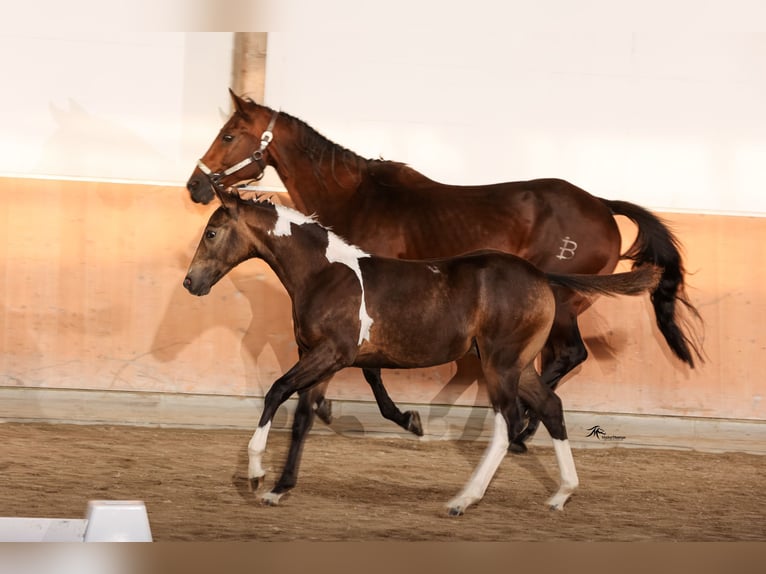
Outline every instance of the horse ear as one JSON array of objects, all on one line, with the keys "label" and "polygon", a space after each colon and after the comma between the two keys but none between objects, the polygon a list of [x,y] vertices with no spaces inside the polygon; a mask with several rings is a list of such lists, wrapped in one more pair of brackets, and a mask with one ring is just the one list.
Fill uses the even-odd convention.
[{"label": "horse ear", "polygon": [[234,108],[238,114],[242,115],[246,120],[248,117],[248,112],[246,108],[247,104],[245,100],[241,98],[229,87],[229,92],[231,97]]},{"label": "horse ear", "polygon": [[239,204],[240,200],[238,195],[235,193],[228,193],[225,191],[220,191],[216,190],[216,194],[221,202],[223,206],[232,218],[236,219],[238,215]]}]

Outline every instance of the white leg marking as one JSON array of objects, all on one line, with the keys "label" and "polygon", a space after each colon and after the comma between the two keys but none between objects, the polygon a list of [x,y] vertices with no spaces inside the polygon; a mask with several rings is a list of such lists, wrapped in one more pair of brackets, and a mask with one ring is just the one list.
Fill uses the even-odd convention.
[{"label": "white leg marking", "polygon": [[249,460],[248,471],[248,479],[264,477],[265,471],[262,466],[262,455],[265,450],[267,439],[271,424],[270,420],[266,425],[257,428],[250,441],[248,447]]},{"label": "white leg marking", "polygon": [[481,461],[466,485],[458,495],[448,502],[449,514],[454,515],[463,514],[466,508],[482,498],[497,469],[507,452],[509,444],[507,423],[501,413],[496,411],[494,421],[494,433]]},{"label": "white leg marking", "polygon": [[568,440],[560,440],[554,439],[553,444],[560,472],[560,486],[558,491],[554,496],[549,499],[548,504],[553,510],[563,510],[565,504],[572,493],[579,485],[579,481],[576,470],[570,445]]}]

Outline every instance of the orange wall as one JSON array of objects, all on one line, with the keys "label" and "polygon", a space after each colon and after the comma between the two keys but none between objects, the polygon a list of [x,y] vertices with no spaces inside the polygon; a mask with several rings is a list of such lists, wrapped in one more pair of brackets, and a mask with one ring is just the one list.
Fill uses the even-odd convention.
[{"label": "orange wall", "polygon": [[[0,179],[0,315],[1,385],[8,386],[259,395],[296,360],[288,298],[269,269],[260,262],[248,261],[224,278],[207,297],[195,298],[180,285],[212,206],[194,206],[182,188],[36,180]],[[685,246],[691,297],[704,316],[707,362],[691,372],[670,356],[656,331],[648,298],[601,299],[582,317],[581,326],[592,356],[587,363],[565,382],[560,392],[567,409],[576,410],[751,419],[766,419],[763,379],[766,311],[764,260],[765,219],[687,214],[665,214]],[[485,401],[470,360],[458,375],[454,364],[433,369],[384,372],[393,398],[406,402],[473,404]],[[339,375],[331,386],[331,396],[368,401],[372,398],[358,371],[352,369]],[[621,222],[629,243],[632,228]]]}]

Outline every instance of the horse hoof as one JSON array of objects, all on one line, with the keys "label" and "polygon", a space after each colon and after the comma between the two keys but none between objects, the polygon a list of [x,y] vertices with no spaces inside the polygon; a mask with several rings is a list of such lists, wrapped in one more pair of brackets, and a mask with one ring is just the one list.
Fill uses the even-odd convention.
[{"label": "horse hoof", "polygon": [[254,478],[250,478],[248,481],[248,489],[250,492],[254,492],[258,489],[259,483],[259,478],[255,477]]},{"label": "horse hoof", "polygon": [[332,401],[325,398],[316,406],[315,413],[325,424],[330,425],[332,421]]},{"label": "horse hoof", "polygon": [[407,429],[408,430],[417,436],[421,437],[424,435],[421,421],[419,413],[416,411],[406,411],[409,419]]},{"label": "horse hoof", "polygon": [[509,446],[508,451],[515,454],[524,454],[528,452],[527,446],[522,442],[511,442]]},{"label": "horse hoof", "polygon": [[570,497],[571,493],[558,493],[552,497],[548,501],[548,506],[550,511],[556,512],[560,512],[564,511],[564,508]]},{"label": "horse hoof", "polygon": [[464,509],[460,507],[450,507],[448,510],[448,515],[452,517],[461,516],[464,514]]},{"label": "horse hoof", "polygon": [[280,498],[281,498],[282,494],[278,494],[273,492],[268,492],[261,497],[261,501],[264,505],[269,506],[278,506]]}]

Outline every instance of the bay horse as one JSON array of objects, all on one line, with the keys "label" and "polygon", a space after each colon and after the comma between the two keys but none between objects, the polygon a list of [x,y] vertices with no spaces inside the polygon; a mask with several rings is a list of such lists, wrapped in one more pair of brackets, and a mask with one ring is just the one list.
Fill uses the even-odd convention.
[{"label": "bay horse", "polygon": [[378,257],[350,244],[307,215],[264,199],[246,200],[222,192],[220,207],[211,215],[182,285],[191,293],[202,297],[231,269],[249,258],[260,258],[270,266],[291,297],[295,339],[299,350],[299,361],[274,383],[266,394],[261,418],[248,446],[248,477],[251,487],[266,475],[261,462],[272,420],[279,406],[297,391],[299,398],[287,462],[273,489],[260,498],[273,506],[295,486],[302,447],[313,417],[311,390],[345,367],[359,367],[369,369],[427,367],[454,361],[472,351],[478,353],[494,414],[494,432],[481,462],[462,491],[447,504],[450,515],[458,515],[480,500],[509,447],[509,437],[519,432],[521,419],[517,399],[521,398],[541,419],[551,435],[560,472],[560,487],[547,504],[560,510],[579,483],[565,427],[561,401],[551,388],[540,381],[533,362],[543,347],[555,318],[556,304],[551,285],[563,286],[585,297],[594,293],[637,294],[657,286],[660,270],[653,266],[643,266],[629,273],[597,276],[562,275],[542,272],[527,261],[510,254],[488,250],[452,258],[413,260]]},{"label": "bay horse", "polygon": [[[677,238],[662,220],[642,207],[628,202],[599,198],[561,179],[543,179],[476,186],[454,186],[435,182],[403,163],[364,158],[326,138],[300,119],[240,97],[230,90],[234,111],[196,167],[186,185],[194,202],[207,203],[213,199],[215,188],[227,193],[239,182],[259,179],[268,165],[275,169],[298,211],[317,217],[318,221],[369,253],[396,258],[417,259],[448,257],[482,249],[495,249],[523,257],[545,271],[561,273],[612,274],[619,259],[632,260],[634,267],[650,263],[663,268],[662,279],[651,294],[656,322],[672,353],[693,369],[696,357],[702,360],[697,335],[682,315],[702,321],[685,293],[685,272]],[[541,353],[541,375],[543,382],[555,390],[560,380],[588,357],[576,318],[590,306],[592,300],[560,285],[554,289],[557,301],[555,321]],[[621,256],[621,239],[614,215],[627,216],[639,229],[633,245]],[[524,440],[533,434],[539,421],[532,417],[526,430],[517,437],[512,437],[514,450],[525,451]],[[329,401],[325,401],[323,388],[316,391],[317,414],[329,421]],[[362,370],[368,382],[379,378],[381,373],[373,368]]]}]

